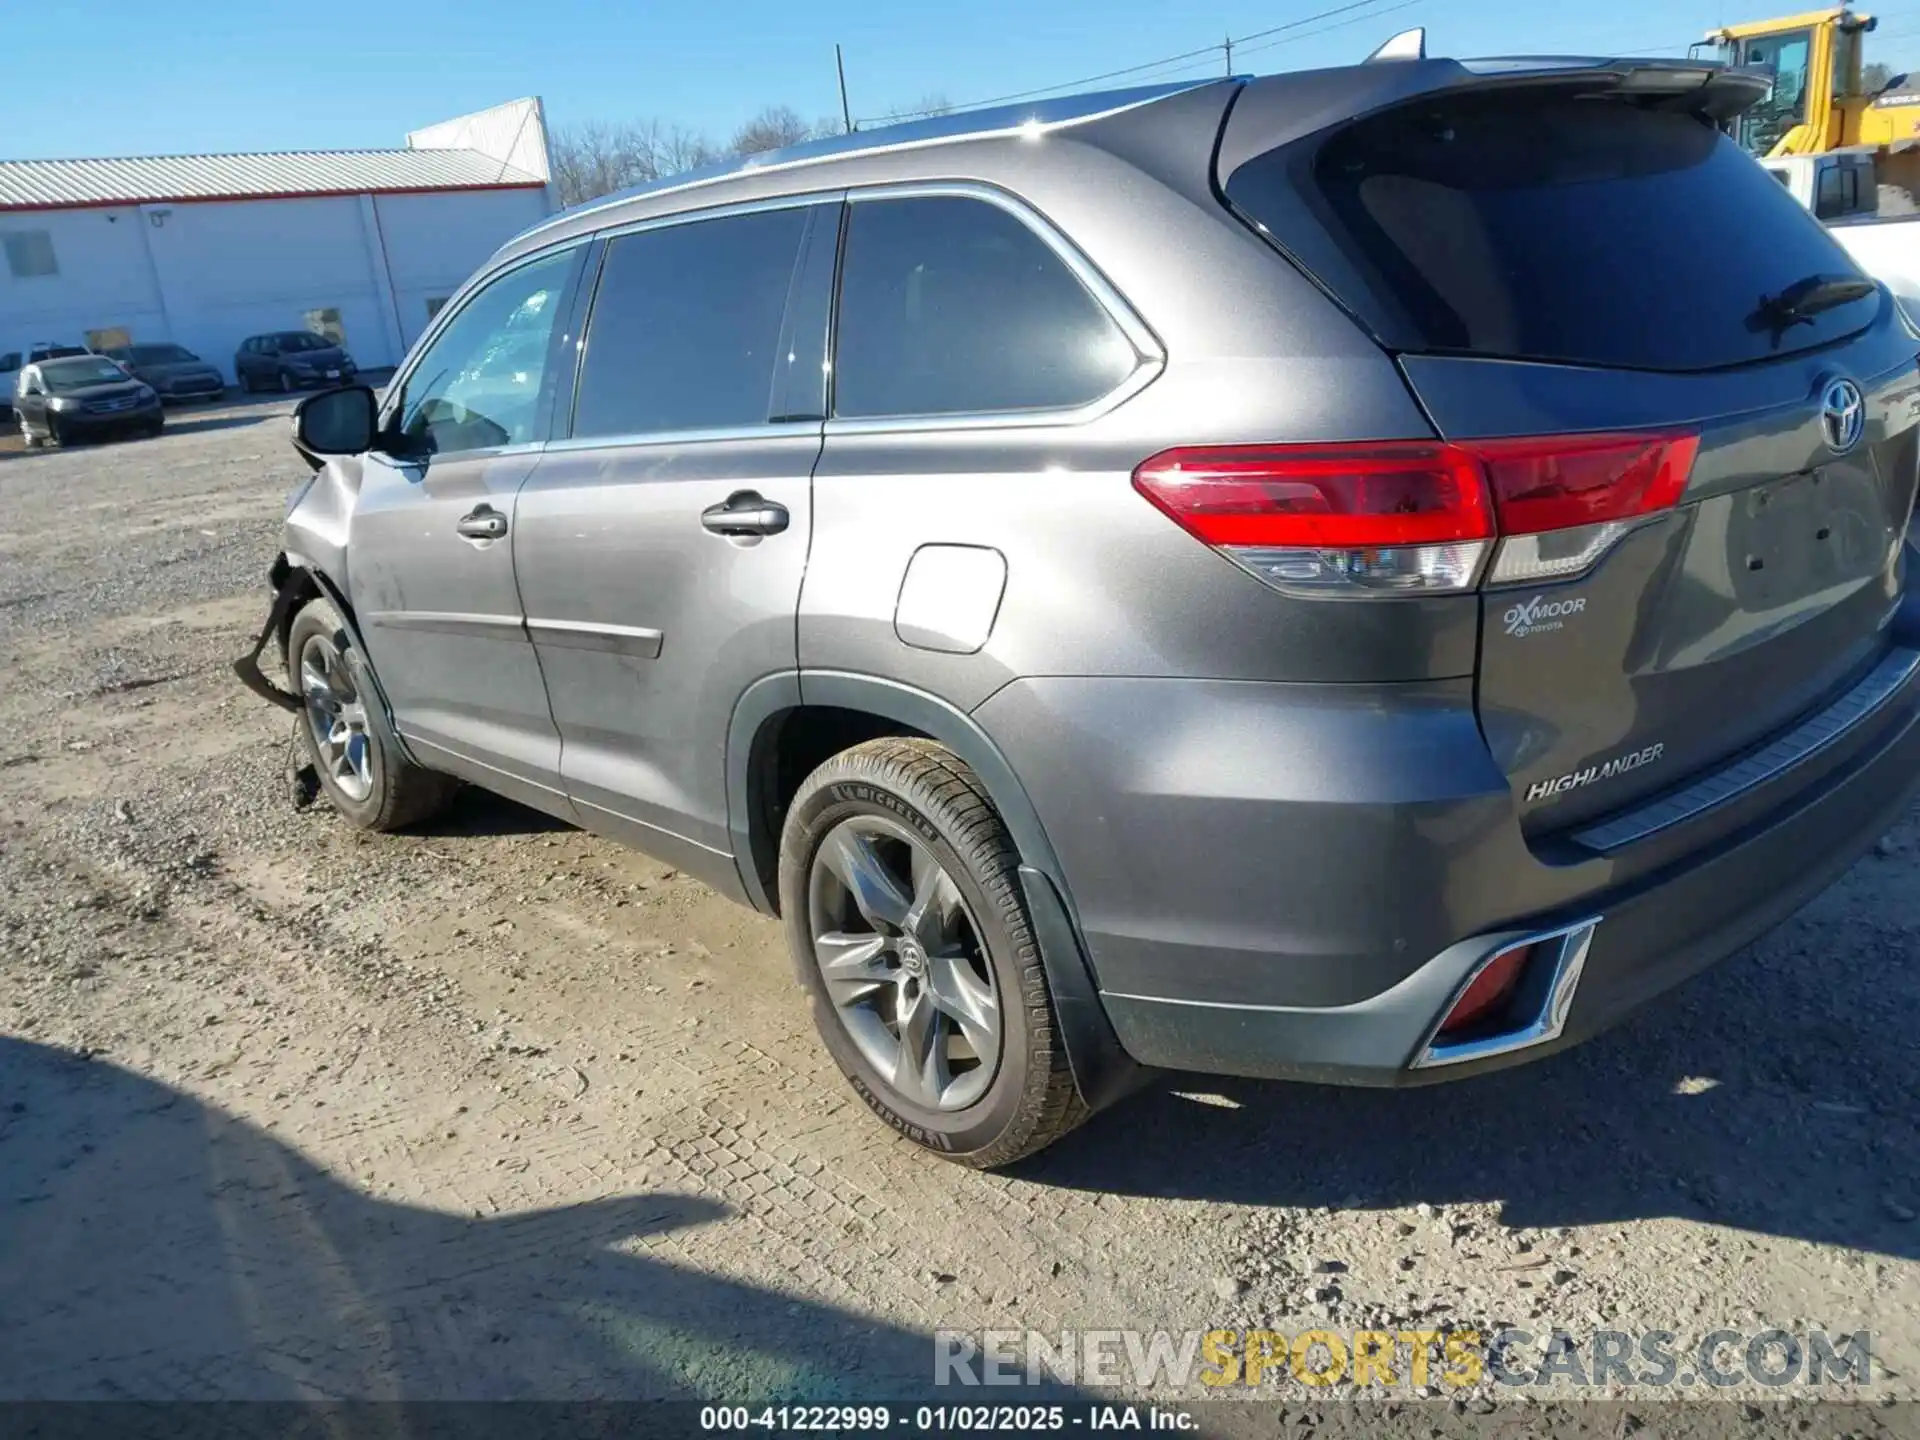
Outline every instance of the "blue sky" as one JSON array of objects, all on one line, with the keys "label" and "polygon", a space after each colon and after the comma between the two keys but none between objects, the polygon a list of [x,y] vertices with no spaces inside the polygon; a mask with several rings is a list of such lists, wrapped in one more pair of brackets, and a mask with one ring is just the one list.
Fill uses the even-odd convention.
[{"label": "blue sky", "polygon": [[[832,44],[843,43],[855,117],[912,107],[933,92],[963,104],[1133,66],[1336,9],[1344,1],[972,0],[957,4],[877,4],[870,0],[647,0],[326,0],[294,10],[269,0],[192,0],[185,8],[134,0],[80,6],[25,3],[7,7],[6,122],[0,126],[0,158],[397,146],[409,128],[527,94],[544,96],[551,125],[656,118],[724,137],[764,104],[788,104],[808,118],[838,113]],[[1425,23],[1434,53],[1626,52],[1684,43],[1712,25],[1794,11],[1809,0],[1648,0],[1547,4],[1531,0],[1366,0],[1360,7],[1243,46],[1234,68],[1261,72],[1351,62],[1396,28]],[[1920,0],[1891,0],[1867,53],[1900,68],[1920,68]],[[1217,52],[1111,83],[1218,73]]]}]

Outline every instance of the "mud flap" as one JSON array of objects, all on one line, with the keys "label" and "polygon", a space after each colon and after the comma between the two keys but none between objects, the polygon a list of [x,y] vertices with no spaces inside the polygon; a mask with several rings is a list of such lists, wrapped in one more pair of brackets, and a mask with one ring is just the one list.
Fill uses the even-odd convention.
[{"label": "mud flap", "polygon": [[232,669],[243,685],[264,700],[297,715],[305,707],[300,697],[275,685],[259,668],[258,658],[270,638],[281,630],[298,598],[298,589],[291,583],[284,559],[276,563],[272,576],[275,583],[274,599],[261,629],[249,652],[233,662]]}]

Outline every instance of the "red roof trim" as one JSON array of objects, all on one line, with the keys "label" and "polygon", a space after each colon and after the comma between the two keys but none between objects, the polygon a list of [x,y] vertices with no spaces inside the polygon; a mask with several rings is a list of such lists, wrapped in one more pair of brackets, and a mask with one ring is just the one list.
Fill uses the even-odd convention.
[{"label": "red roof trim", "polygon": [[169,196],[20,203],[0,203],[0,213],[14,213],[82,209],[122,208],[158,204],[174,205],[347,197],[362,195],[382,196],[512,190],[545,189],[545,183],[537,181],[514,181],[485,184],[431,185],[400,187],[328,189],[297,191],[239,192],[215,195]]}]

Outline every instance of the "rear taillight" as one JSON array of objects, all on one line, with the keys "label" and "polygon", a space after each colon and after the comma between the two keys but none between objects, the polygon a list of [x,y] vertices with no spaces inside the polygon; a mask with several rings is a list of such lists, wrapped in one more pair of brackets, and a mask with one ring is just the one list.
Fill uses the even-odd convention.
[{"label": "rear taillight", "polygon": [[1321,594],[1428,593],[1468,590],[1478,582],[1488,551],[1499,543],[1486,578],[1495,585],[1565,577],[1591,567],[1638,519],[1673,507],[1684,489],[1698,445],[1695,435],[1585,434],[1462,442],[1385,442],[1340,446],[1193,447],[1166,451],[1142,463],[1132,477],[1138,491],[1191,533],[1277,588]]}]

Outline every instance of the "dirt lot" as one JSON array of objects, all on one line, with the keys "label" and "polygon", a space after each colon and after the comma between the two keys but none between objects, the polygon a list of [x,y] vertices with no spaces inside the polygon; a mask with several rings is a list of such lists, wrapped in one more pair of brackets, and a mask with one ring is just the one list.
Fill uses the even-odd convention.
[{"label": "dirt lot", "polygon": [[868,1117],[822,1058],[774,927],[647,858],[474,792],[422,833],[366,838],[289,803],[283,781],[288,721],[241,691],[226,669],[259,615],[284,492],[300,476],[277,404],[178,415],[162,440],[0,458],[0,1296],[0,1397],[679,1396],[920,1391],[930,1376],[932,1328],[1529,1327],[1873,1331],[1873,1397],[1920,1393],[1920,815],[1913,816],[1806,913],[1636,1023],[1581,1050],[1506,1076],[1404,1095],[1191,1079],[1162,1082],[1014,1175],[978,1175],[921,1156]]}]

